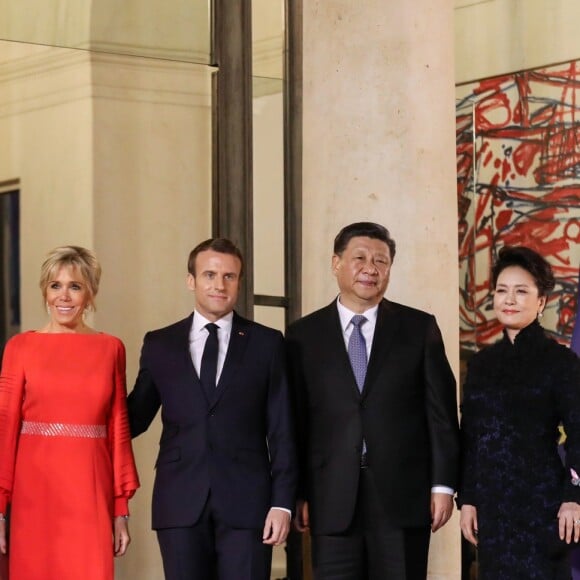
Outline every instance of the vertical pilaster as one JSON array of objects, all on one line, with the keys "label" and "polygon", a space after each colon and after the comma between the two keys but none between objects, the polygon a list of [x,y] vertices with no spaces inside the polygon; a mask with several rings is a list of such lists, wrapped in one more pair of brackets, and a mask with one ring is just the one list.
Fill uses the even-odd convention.
[{"label": "vertical pilaster", "polygon": [[[340,228],[353,221],[378,221],[387,226],[398,243],[387,298],[435,313],[442,329],[449,358],[458,376],[458,319],[457,212],[455,175],[454,48],[453,0],[416,0],[412,2],[386,2],[382,0],[367,0],[363,6],[351,0],[309,0],[303,4],[303,267],[302,302],[305,315],[329,302],[337,294],[336,281],[329,271],[333,238]],[[459,580],[460,531],[454,519],[432,538],[429,571],[429,579]]]},{"label": "vertical pilaster", "polygon": [[245,274],[237,305],[238,312],[249,317],[253,316],[253,273],[252,174],[252,67],[251,2],[236,0],[214,0],[213,26],[214,30],[213,64],[217,67],[213,82],[214,113],[213,146],[213,235],[232,239],[241,249],[246,263]]},{"label": "vertical pilaster", "polygon": [[285,0],[286,22],[285,27],[284,90],[284,192],[285,240],[285,295],[288,300],[288,306],[286,310],[286,324],[300,317],[302,312],[302,263],[301,259],[302,247],[302,92],[303,88],[302,79],[302,45],[303,41],[302,30],[302,0]]}]

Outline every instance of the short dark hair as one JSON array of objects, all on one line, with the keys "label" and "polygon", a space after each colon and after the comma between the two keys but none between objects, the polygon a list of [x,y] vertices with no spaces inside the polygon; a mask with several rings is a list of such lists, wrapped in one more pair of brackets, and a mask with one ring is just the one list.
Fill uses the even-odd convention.
[{"label": "short dark hair", "polygon": [[335,238],[334,243],[334,254],[340,256],[346,248],[350,240],[355,237],[366,237],[383,241],[389,247],[391,260],[394,260],[396,249],[396,243],[391,237],[389,231],[383,226],[379,224],[371,222],[356,222],[348,225],[342,228]]},{"label": "short dark hair", "polygon": [[220,253],[233,255],[239,259],[241,264],[240,277],[242,277],[244,269],[244,262],[242,254],[240,250],[231,240],[224,238],[210,238],[200,243],[190,252],[187,265],[189,274],[195,277],[195,267],[196,259],[199,253],[210,250]]},{"label": "short dark hair", "polygon": [[540,297],[546,296],[555,286],[555,278],[551,267],[547,260],[538,253],[530,248],[523,246],[505,246],[499,250],[498,257],[492,269],[492,281],[494,289],[500,274],[505,268],[512,266],[518,266],[524,269],[533,277],[539,292]]}]

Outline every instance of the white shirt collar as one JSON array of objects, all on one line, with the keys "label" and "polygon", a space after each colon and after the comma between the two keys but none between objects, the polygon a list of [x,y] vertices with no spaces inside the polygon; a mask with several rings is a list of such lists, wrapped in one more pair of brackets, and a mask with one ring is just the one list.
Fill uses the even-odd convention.
[{"label": "white shirt collar", "polygon": [[[192,327],[192,335],[195,336],[202,331],[205,331],[205,327],[207,324],[213,322],[206,318],[195,309],[194,312]],[[228,332],[231,331],[233,320],[234,312],[232,311],[214,322],[219,328]]]},{"label": "white shirt collar", "polygon": [[[340,294],[337,298],[336,302],[339,316],[342,330],[345,331],[350,323],[353,316],[360,313],[353,312],[349,309],[343,305],[340,301]],[[378,310],[378,304],[361,313],[367,318],[366,319],[373,322],[373,328],[376,321]]]}]

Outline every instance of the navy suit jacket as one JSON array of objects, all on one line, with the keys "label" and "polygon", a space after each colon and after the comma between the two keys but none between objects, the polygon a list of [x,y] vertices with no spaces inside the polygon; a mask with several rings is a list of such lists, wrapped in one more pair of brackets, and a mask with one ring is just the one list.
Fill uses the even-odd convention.
[{"label": "navy suit jacket", "polygon": [[366,440],[370,473],[373,477],[381,500],[380,511],[392,524],[402,526],[421,526],[429,524],[431,486],[442,485],[456,489],[458,470],[458,427],[455,380],[446,357],[441,335],[434,317],[430,314],[383,299],[379,304],[373,341],[363,392],[359,392],[346,350],[336,302],[293,323],[286,333],[291,383],[296,399],[301,483],[298,497],[309,501],[311,530],[316,534],[343,533],[351,523],[356,506],[362,440]]},{"label": "navy suit jacket", "polygon": [[194,369],[189,349],[189,337],[193,315],[168,327],[147,333],[144,339],[136,385],[127,400],[132,437],[145,431],[161,406],[162,428],[152,502],[152,527],[156,529],[191,526],[198,521],[210,492],[212,506],[220,520],[231,527],[262,529],[269,507],[294,508],[297,475],[295,451],[285,364],[284,341],[280,332],[242,318],[234,313],[232,331],[223,369],[213,396],[206,394]]}]

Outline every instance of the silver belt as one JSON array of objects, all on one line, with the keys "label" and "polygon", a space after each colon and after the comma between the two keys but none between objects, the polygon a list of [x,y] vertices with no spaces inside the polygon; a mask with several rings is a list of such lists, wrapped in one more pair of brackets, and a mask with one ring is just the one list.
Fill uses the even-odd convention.
[{"label": "silver belt", "polygon": [[41,422],[23,421],[20,433],[27,435],[54,436],[88,438],[107,438],[107,425],[101,425],[76,424],[56,423],[49,423]]}]

